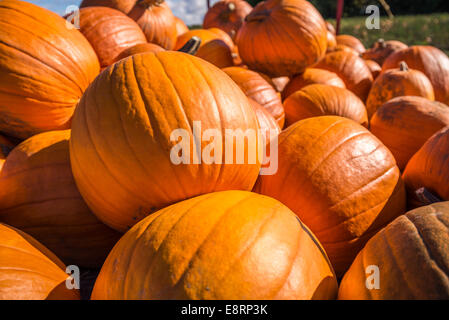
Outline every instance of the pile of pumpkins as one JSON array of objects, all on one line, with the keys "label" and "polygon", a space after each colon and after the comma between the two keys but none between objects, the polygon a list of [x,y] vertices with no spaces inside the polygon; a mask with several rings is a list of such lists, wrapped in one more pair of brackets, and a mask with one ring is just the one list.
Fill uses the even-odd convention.
[{"label": "pile of pumpkins", "polygon": [[[0,299],[80,299],[80,291],[66,286],[68,264],[99,272],[90,298],[94,299],[449,299],[449,57],[433,46],[408,46],[402,42],[380,40],[367,50],[353,35],[338,35],[309,2],[302,0],[267,0],[252,8],[245,0],[221,0],[206,13],[203,29],[191,30],[171,12],[164,0],[82,0],[80,11],[63,17],[35,5],[19,0],[2,0],[0,10]],[[263,162],[174,164],[169,152],[177,143],[171,132],[182,128],[193,138],[193,122],[201,122],[201,132],[215,128],[224,134],[226,129],[275,132],[278,151],[278,169],[273,175],[259,175]],[[372,275],[378,277],[373,286],[368,285]],[[224,138],[214,142],[222,147]]]}]

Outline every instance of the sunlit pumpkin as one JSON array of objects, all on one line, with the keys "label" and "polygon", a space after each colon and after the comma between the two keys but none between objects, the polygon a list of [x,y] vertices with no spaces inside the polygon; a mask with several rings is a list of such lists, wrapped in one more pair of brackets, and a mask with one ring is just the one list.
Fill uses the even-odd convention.
[{"label": "sunlit pumpkin", "polygon": [[115,62],[116,62],[132,55],[141,53],[150,52],[156,53],[165,51],[165,49],[164,49],[158,45],[151,43],[145,43],[141,44],[138,44],[124,50],[119,54],[115,60]]},{"label": "sunlit pumpkin", "polygon": [[350,35],[340,34],[336,36],[336,38],[337,44],[344,45],[349,47],[356,51],[357,53],[361,54],[365,52],[366,51],[365,47],[360,40],[355,37]]},{"label": "sunlit pumpkin", "polygon": [[379,39],[371,48],[362,53],[362,57],[367,60],[372,60],[376,62],[381,66],[382,66],[385,60],[393,53],[400,50],[404,49],[408,47],[407,45],[399,41],[395,40],[390,40],[386,41],[383,39]]},{"label": "sunlit pumpkin", "polygon": [[337,42],[335,34],[329,31],[327,31],[327,51],[331,51],[335,50],[336,46],[337,46]]},{"label": "sunlit pumpkin", "polygon": [[281,129],[279,125],[276,121],[275,119],[267,110],[254,100],[250,98],[248,98],[254,110],[257,117],[258,122],[260,130],[263,132],[268,133],[266,136],[266,142],[268,142],[270,137],[268,134],[272,134],[277,135],[281,132]]},{"label": "sunlit pumpkin", "polygon": [[175,16],[175,22],[176,26],[177,34],[178,37],[183,34],[189,31],[189,29],[182,19],[179,18]]}]

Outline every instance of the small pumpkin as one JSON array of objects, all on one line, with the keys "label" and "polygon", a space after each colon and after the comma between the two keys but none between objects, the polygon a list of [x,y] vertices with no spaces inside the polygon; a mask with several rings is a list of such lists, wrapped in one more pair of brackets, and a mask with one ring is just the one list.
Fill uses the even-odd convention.
[{"label": "small pumpkin", "polygon": [[49,250],[29,235],[10,226],[0,223],[0,300],[80,300],[79,291],[75,289],[71,290],[66,288],[66,281],[69,275],[65,272],[67,267]]},{"label": "small pumpkin", "polygon": [[313,299],[334,299],[337,289],[337,282],[331,266],[324,251],[316,238],[286,206],[271,198],[244,191],[224,191],[201,196],[174,204],[145,219],[128,231],[111,252],[98,277],[92,295],[92,300],[126,300],[130,299],[155,300],[175,299],[188,300],[225,300],[258,299],[262,300]]},{"label": "small pumpkin", "polygon": [[232,51],[234,51],[235,44],[234,43],[230,36],[225,32],[222,30],[218,28],[209,28],[208,31],[210,31],[217,35],[219,38],[220,39],[226,43],[231,50]]},{"label": "small pumpkin", "polygon": [[314,84],[305,87],[291,95],[284,101],[284,106],[286,118],[286,126],[290,126],[296,122],[308,118],[329,115],[334,115],[349,118],[366,127],[368,126],[367,112],[364,104],[358,97],[349,90],[332,86],[320,84]]},{"label": "small pumpkin", "polygon": [[354,93],[364,102],[366,101],[373,81],[373,77],[370,70],[363,59],[358,56],[354,51],[350,52],[346,51],[337,51],[329,53],[319,62],[315,65],[313,67],[333,72],[342,79],[346,86],[346,88]]},{"label": "small pumpkin", "polygon": [[335,116],[321,116],[299,121],[285,130],[279,135],[278,156],[278,171],[273,175],[262,175],[258,178],[254,191],[274,198],[286,205],[309,227],[323,245],[338,276],[342,276],[349,267],[357,254],[374,234],[399,215],[405,213],[405,192],[399,169],[391,152],[373,135],[364,127],[349,119]]},{"label": "small pumpkin", "polygon": [[241,27],[243,23],[245,18],[252,10],[252,6],[248,2],[240,0],[223,0],[215,3],[207,12],[204,18],[203,24],[203,28],[219,28],[224,31],[230,36],[234,39],[237,33]]},{"label": "small pumpkin", "polygon": [[350,35],[341,34],[336,36],[336,38],[337,44],[344,45],[349,47],[356,51],[357,53],[362,54],[367,50],[361,41],[355,37]]},{"label": "small pumpkin", "polygon": [[335,73],[322,69],[311,68],[307,68],[303,74],[298,75],[291,80],[285,88],[282,93],[282,97],[284,100],[294,93],[300,90],[306,86],[314,84],[322,84],[334,86],[342,88],[346,88],[345,84],[342,79],[338,77]]},{"label": "small pumpkin", "polygon": [[124,50],[119,54],[115,60],[115,62],[116,62],[132,55],[141,53],[150,52],[156,53],[165,51],[165,49],[164,49],[158,45],[151,43],[144,43],[142,44],[138,44],[128,48]]},{"label": "small pumpkin", "polygon": [[370,126],[371,132],[375,135],[388,147],[395,157],[399,168],[403,170],[410,159],[434,133],[449,125],[449,107],[440,103],[436,102],[420,97],[409,96],[392,99],[380,107],[371,119]]},{"label": "small pumpkin", "polygon": [[248,98],[250,102],[250,103],[254,110],[257,117],[258,122],[260,130],[267,133],[266,138],[266,142],[268,142],[269,136],[270,138],[269,134],[278,135],[281,131],[281,129],[279,125],[276,121],[275,119],[267,110],[254,100],[250,98]]},{"label": "small pumpkin", "polygon": [[383,70],[394,69],[401,61],[405,61],[410,68],[416,70],[420,71],[426,75],[430,81],[435,92],[435,99],[438,101],[449,105],[449,57],[443,52],[437,48],[430,46],[414,46],[400,50],[390,55],[385,61],[383,65]]},{"label": "small pumpkin", "polygon": [[189,31],[189,29],[182,19],[179,19],[181,18],[175,16],[175,21],[177,33],[177,37],[178,37],[183,34]]},{"label": "small pumpkin", "polygon": [[336,32],[335,28],[333,24],[327,21],[326,22],[326,26],[327,30],[334,34],[335,36]]},{"label": "small pumpkin", "polygon": [[101,267],[107,255],[121,235],[101,223],[91,212],[77,190],[71,171],[69,152],[69,146],[70,130],[46,132],[32,137],[21,143],[10,153],[0,174],[0,221],[24,231],[31,235],[47,247],[66,263],[90,268]]},{"label": "small pumpkin", "polygon": [[400,41],[394,40],[385,41],[384,39],[379,39],[371,48],[364,52],[362,54],[363,59],[376,61],[381,67],[384,62],[391,54],[395,52],[409,47]]},{"label": "small pumpkin", "polygon": [[283,128],[285,120],[284,108],[280,96],[269,82],[260,74],[254,71],[253,71],[239,67],[229,67],[222,70],[242,89],[246,96],[254,100],[266,109],[274,117],[281,128]]},{"label": "small pumpkin", "polygon": [[90,44],[78,30],[67,28],[66,21],[56,14],[25,1],[6,0],[0,2],[0,77],[1,81],[0,100],[0,131],[15,138],[24,139],[43,131],[65,129],[70,128],[70,121],[75,107],[83,93],[90,83],[98,74],[100,69],[98,59]]},{"label": "small pumpkin", "polygon": [[[358,255],[347,273],[342,280],[339,292],[339,300],[449,300],[449,285],[448,281],[449,273],[449,202],[441,202],[413,210],[397,218],[372,238]],[[368,269],[369,266],[378,266],[379,287],[370,289],[368,285],[375,285],[374,278],[368,279],[367,270],[372,274],[373,269]]]},{"label": "small pumpkin", "polygon": [[242,60],[249,68],[266,74],[271,77],[290,76],[301,73],[308,67],[314,64],[324,56],[327,48],[327,32],[326,25],[321,15],[310,2],[303,0],[268,0],[259,3],[247,17],[237,36],[237,43]]},{"label": "small pumpkin", "polygon": [[401,62],[398,69],[385,70],[375,81],[369,93],[366,103],[369,118],[371,118],[378,108],[388,101],[396,97],[405,96],[419,96],[427,99],[433,101],[435,97],[432,85],[427,77],[421,72],[417,70],[409,69],[405,62]]},{"label": "small pumpkin", "polygon": [[380,65],[376,62],[373,60],[365,60],[365,62],[370,70],[372,74],[374,81],[379,76],[382,71],[382,69]]}]

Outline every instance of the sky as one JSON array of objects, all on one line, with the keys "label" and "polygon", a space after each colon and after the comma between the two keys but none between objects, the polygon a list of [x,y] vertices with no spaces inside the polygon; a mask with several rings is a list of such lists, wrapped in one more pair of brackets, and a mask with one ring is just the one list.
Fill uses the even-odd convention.
[{"label": "sky", "polygon": [[[175,15],[179,17],[186,22],[187,25],[202,24],[203,17],[207,10],[206,0],[166,0],[166,1],[172,10]],[[24,0],[46,8],[55,12],[61,15],[66,14],[66,8],[71,5],[78,5],[82,0]],[[211,5],[219,0],[212,0]]]}]

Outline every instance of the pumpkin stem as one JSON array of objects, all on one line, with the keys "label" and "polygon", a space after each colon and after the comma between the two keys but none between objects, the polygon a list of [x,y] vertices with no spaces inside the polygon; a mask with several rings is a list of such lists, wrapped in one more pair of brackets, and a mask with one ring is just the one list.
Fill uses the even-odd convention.
[{"label": "pumpkin stem", "polygon": [[235,3],[231,2],[228,4],[228,10],[230,11],[234,11],[236,10],[236,6]]},{"label": "pumpkin stem", "polygon": [[246,16],[245,21],[248,22],[264,21],[265,20],[270,16],[270,11],[266,10],[260,10],[256,12],[253,12]]},{"label": "pumpkin stem", "polygon": [[380,38],[377,42],[378,46],[382,48],[386,48],[386,43],[384,39],[382,38]]},{"label": "pumpkin stem", "polygon": [[202,42],[200,38],[196,36],[193,36],[182,48],[177,51],[185,53],[192,55],[195,55],[197,52]]},{"label": "pumpkin stem", "polygon": [[400,72],[401,71],[409,71],[409,68],[406,62],[405,61],[401,61],[399,65]]},{"label": "pumpkin stem", "polygon": [[424,187],[422,187],[415,191],[415,194],[418,200],[424,205],[428,205],[439,202],[442,202],[443,200],[433,193],[426,188]]},{"label": "pumpkin stem", "polygon": [[144,7],[148,9],[149,8],[152,6],[160,6],[163,2],[164,4],[164,0],[138,0],[137,4]]}]

